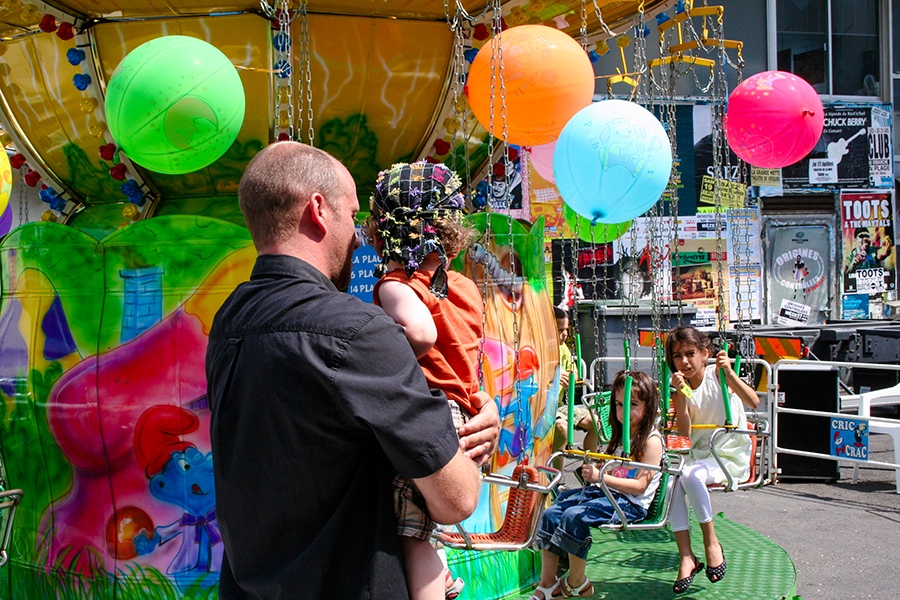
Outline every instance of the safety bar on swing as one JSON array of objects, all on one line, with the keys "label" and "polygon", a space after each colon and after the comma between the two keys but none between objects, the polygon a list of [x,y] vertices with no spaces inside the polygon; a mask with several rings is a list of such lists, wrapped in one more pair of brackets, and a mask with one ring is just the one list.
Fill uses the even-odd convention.
[{"label": "safety bar on swing", "polygon": [[0,510],[9,509],[9,514],[6,520],[6,523],[0,544],[0,566],[5,565],[8,561],[7,549],[11,534],[16,509],[25,494],[22,489],[13,489],[12,490],[0,491]]},{"label": "safety bar on swing", "polygon": [[[604,476],[611,467],[626,464],[629,469],[642,469],[659,472],[676,478],[682,476],[683,456],[664,453],[661,464],[655,465],[633,461],[624,461],[620,459],[606,461],[599,472],[599,485],[615,511],[619,519],[618,523],[611,522],[600,525],[599,529],[622,531],[626,530],[657,529],[665,525],[668,519],[668,515],[671,492],[675,482],[666,482],[666,489],[662,489],[662,482],[655,495],[663,494],[662,501],[664,505],[662,519],[655,522],[644,522],[648,519],[633,523],[630,523],[618,503],[614,498],[606,482]],[[669,462],[676,459],[677,465],[673,467]]]},{"label": "safety bar on swing", "polygon": [[[492,534],[483,534],[466,531],[462,523],[454,524],[463,541],[455,541],[449,538],[446,532],[434,531],[433,537],[449,548],[469,550],[506,550],[510,551],[521,550],[532,545],[537,533],[537,528],[546,505],[546,496],[560,485],[563,476],[562,472],[551,467],[537,466],[536,469],[551,476],[549,483],[544,485],[528,481],[526,472],[521,470],[519,480],[505,475],[494,473],[481,474],[482,481],[489,484],[502,486],[537,493],[531,515],[529,517],[529,534],[526,539],[521,539],[513,543],[499,543],[491,541],[481,542],[472,540],[472,536],[486,537]],[[507,506],[507,517],[511,507]],[[504,526],[508,523],[505,519]]]},{"label": "safety bar on swing", "polygon": [[771,434],[769,420],[755,415],[752,419],[748,415],[748,421],[754,422],[756,426],[753,430],[734,427],[717,427],[710,436],[709,442],[711,454],[726,477],[726,482],[723,487],[725,492],[761,487],[765,482],[766,471],[762,468],[756,469],[756,477],[751,481],[740,483],[735,482],[733,477],[716,451],[715,441],[722,435],[745,435],[756,436],[758,444],[762,444],[762,448],[758,449],[754,447],[754,455],[750,457],[750,461],[756,461],[756,453],[760,453],[760,466],[764,466],[766,459],[765,441]]}]

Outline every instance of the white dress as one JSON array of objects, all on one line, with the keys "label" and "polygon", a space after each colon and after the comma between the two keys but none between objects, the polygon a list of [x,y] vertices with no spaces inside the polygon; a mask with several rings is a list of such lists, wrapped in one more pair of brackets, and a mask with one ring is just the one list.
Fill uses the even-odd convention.
[{"label": "white dress", "polygon": [[[712,424],[723,425],[725,421],[725,409],[719,380],[715,365],[708,365],[700,385],[687,400],[688,410],[692,424]],[[724,435],[720,433],[716,441],[716,451],[737,484],[747,480],[749,476],[751,453],[751,440],[747,434]],[[710,452],[709,441],[714,429],[692,429],[690,456],[693,461],[705,464],[714,483],[724,484],[728,479]],[[729,399],[731,406],[732,419],[739,428],[747,429],[747,421],[742,402],[736,393],[729,393]]]}]

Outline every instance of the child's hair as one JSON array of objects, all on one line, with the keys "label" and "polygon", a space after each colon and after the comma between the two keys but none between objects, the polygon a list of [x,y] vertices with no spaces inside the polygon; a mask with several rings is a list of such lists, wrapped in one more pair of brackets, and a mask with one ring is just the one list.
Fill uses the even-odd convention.
[{"label": "child's hair", "polygon": [[564,310],[557,306],[554,306],[554,312],[555,318],[556,320],[560,320],[568,318],[568,315]]},{"label": "child's hair", "polygon": [[[631,402],[640,401],[644,406],[644,417],[638,425],[638,430],[631,440],[631,456],[640,458],[644,456],[644,448],[657,421],[659,410],[660,399],[657,385],[649,375],[640,371],[631,371],[632,385]],[[616,393],[620,390],[624,390],[626,371],[620,371],[616,374],[612,387],[611,399],[612,403],[609,414],[609,422],[611,429],[611,435],[606,453],[611,454],[622,444],[623,436],[623,424],[619,421],[615,406]]]},{"label": "child's hair", "polygon": [[673,353],[676,344],[694,346],[701,350],[706,350],[712,353],[712,343],[709,337],[704,333],[691,326],[678,326],[670,331],[667,335],[666,342],[666,360],[669,367],[673,372],[677,370],[674,364]]},{"label": "child's hair", "polygon": [[375,244],[383,259],[375,274],[380,277],[385,273],[388,261],[394,260],[403,265],[410,278],[429,254],[437,253],[440,263],[430,281],[430,289],[437,298],[444,298],[447,294],[446,262],[448,257],[452,258],[469,245],[476,232],[463,221],[464,197],[460,191],[462,184],[457,175],[443,164],[422,161],[410,164],[399,163],[378,174],[375,191],[370,200],[371,213],[364,226],[367,235]]}]

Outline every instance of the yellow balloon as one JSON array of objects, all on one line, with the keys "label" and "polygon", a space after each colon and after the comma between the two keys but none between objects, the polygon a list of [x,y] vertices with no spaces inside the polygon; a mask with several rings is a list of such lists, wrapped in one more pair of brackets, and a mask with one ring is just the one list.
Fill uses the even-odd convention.
[{"label": "yellow balloon", "polygon": [[12,171],[8,156],[4,150],[0,149],[0,215],[2,215],[8,206],[9,199],[12,189]]}]

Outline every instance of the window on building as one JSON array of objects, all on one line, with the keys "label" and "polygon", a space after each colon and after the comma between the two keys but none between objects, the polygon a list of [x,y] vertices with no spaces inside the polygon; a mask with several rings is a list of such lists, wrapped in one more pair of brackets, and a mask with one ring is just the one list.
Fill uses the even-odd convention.
[{"label": "window on building", "polygon": [[880,17],[879,0],[776,0],[777,38],[777,69],[792,72],[808,81],[820,94],[828,96],[858,96],[879,97],[881,93],[881,48],[879,38]]}]

